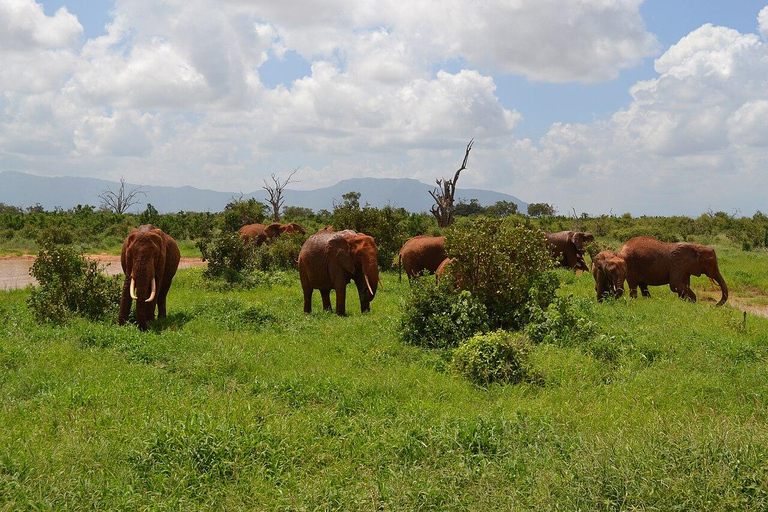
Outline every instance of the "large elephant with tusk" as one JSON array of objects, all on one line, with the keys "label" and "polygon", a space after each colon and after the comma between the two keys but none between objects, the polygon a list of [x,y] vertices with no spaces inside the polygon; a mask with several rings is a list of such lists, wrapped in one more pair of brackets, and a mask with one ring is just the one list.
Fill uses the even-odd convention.
[{"label": "large elephant with tusk", "polygon": [[363,314],[370,310],[370,302],[374,299],[379,281],[379,271],[377,261],[377,249],[374,239],[370,236],[350,230],[337,232],[322,230],[307,239],[303,245],[298,258],[299,273],[304,296],[304,313],[311,313],[312,294],[314,289],[320,290],[324,310],[331,311],[330,290],[336,290],[336,312],[340,317],[345,315],[346,286],[352,279],[356,285]]},{"label": "large elephant with tusk", "polygon": [[173,238],[152,225],[143,225],[131,230],[122,247],[121,256],[121,264],[125,276],[119,310],[119,324],[123,325],[127,319],[131,309],[132,301],[136,300],[136,319],[140,330],[146,331],[148,322],[154,319],[156,305],[158,309],[158,318],[164,318],[166,314],[166,298],[180,261],[180,252],[178,246]]}]

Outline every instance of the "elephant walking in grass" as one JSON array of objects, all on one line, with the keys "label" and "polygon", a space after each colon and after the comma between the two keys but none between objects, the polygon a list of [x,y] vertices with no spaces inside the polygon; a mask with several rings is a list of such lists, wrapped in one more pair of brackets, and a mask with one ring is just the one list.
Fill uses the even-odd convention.
[{"label": "elephant walking in grass", "polygon": [[681,298],[696,302],[696,296],[690,287],[690,276],[705,274],[720,286],[722,294],[717,306],[724,304],[728,297],[728,288],[719,270],[717,258],[714,249],[701,245],[689,243],[666,243],[650,237],[635,237],[626,242],[618,254],[626,263],[627,275],[627,283],[630,289],[630,297],[637,297],[637,286],[641,288],[643,296],[651,297],[647,287],[668,284],[671,290]]},{"label": "elephant walking in grass", "polygon": [[597,294],[597,299],[600,303],[607,295],[616,298],[620,298],[624,292],[624,283],[627,273],[626,262],[611,251],[604,251],[599,253],[593,258],[592,265],[592,273],[595,280],[595,290]]},{"label": "elephant walking in grass", "polygon": [[250,224],[242,226],[239,230],[241,239],[255,243],[257,247],[272,239],[284,234],[288,234],[297,233],[306,234],[306,230],[300,225],[296,223],[289,223],[285,224],[277,223],[272,223],[268,225],[260,224]]},{"label": "elephant walking in grass", "polygon": [[119,310],[119,324],[123,325],[128,318],[133,300],[136,300],[136,319],[140,330],[144,332],[147,328],[147,322],[153,320],[155,315],[155,306],[158,310],[158,318],[166,318],[166,298],[180,261],[180,251],[174,239],[152,225],[143,225],[131,230],[122,247],[121,256],[121,264],[125,276]]},{"label": "elephant walking in grass", "polygon": [[418,276],[422,271],[436,272],[441,263],[448,257],[445,248],[445,237],[441,236],[437,237],[424,235],[420,235],[411,238],[405,242],[399,253],[398,260],[398,264],[399,280],[401,280],[401,272],[403,267],[409,280],[414,277]]},{"label": "elephant walking in grass", "polygon": [[346,288],[351,279],[356,285],[363,314],[370,310],[370,302],[374,299],[379,281],[379,271],[377,261],[377,249],[374,239],[367,235],[349,230],[337,232],[323,230],[306,239],[297,258],[304,299],[304,313],[311,313],[313,290],[318,289],[321,295],[324,311],[331,311],[330,290],[336,290],[336,315],[345,316]]},{"label": "elephant walking in grass", "polygon": [[594,241],[594,236],[589,233],[569,231],[563,231],[556,233],[549,233],[545,232],[545,234],[550,251],[553,257],[559,265],[579,271],[587,271],[588,269],[584,259],[584,245]]}]

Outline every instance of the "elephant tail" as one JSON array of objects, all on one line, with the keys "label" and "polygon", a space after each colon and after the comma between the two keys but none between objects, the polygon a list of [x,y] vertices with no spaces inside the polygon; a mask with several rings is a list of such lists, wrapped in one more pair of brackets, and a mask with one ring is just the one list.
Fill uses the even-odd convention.
[{"label": "elephant tail", "polygon": [[401,282],[402,261],[402,254],[399,253],[398,256],[398,282]]}]

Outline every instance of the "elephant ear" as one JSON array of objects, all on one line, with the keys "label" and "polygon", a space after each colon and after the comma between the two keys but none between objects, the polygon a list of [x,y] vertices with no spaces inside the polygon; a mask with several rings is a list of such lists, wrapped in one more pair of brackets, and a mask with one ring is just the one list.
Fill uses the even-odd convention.
[{"label": "elephant ear", "polygon": [[571,240],[575,245],[578,250],[582,249],[585,242],[585,240],[584,233],[578,232],[572,234]]},{"label": "elephant ear", "polygon": [[330,259],[352,274],[355,272],[355,268],[349,243],[342,236],[338,236],[331,239],[328,244],[329,256]]}]

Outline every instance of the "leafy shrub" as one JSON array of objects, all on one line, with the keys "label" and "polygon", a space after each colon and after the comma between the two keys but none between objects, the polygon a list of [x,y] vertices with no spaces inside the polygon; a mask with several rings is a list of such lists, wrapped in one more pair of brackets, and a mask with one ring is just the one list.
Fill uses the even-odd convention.
[{"label": "leafy shrub", "polygon": [[240,227],[247,224],[262,223],[265,218],[266,205],[252,198],[245,200],[239,199],[233,200],[226,205],[223,213],[221,229],[227,233],[237,232]]},{"label": "leafy shrub", "polygon": [[495,382],[517,383],[529,376],[529,365],[528,360],[530,349],[530,343],[524,334],[512,334],[502,330],[484,334],[478,334],[462,343],[454,352],[453,370],[478,384],[484,385]]},{"label": "leafy shrub", "polygon": [[590,320],[593,310],[592,300],[584,298],[557,297],[545,310],[540,308],[531,308],[531,321],[526,327],[526,332],[533,343],[550,343],[560,346],[572,346],[587,343],[597,332],[597,324]]},{"label": "leafy shrub", "polygon": [[210,238],[202,238],[195,245],[200,249],[203,261],[208,261],[208,265],[203,274],[206,279],[222,279],[230,283],[243,283],[246,279],[245,272],[255,267],[255,247],[251,244],[243,243],[238,233],[225,232]]},{"label": "leafy shrub", "polygon": [[48,227],[50,228],[45,228],[39,231],[36,237],[37,243],[44,247],[55,245],[68,245],[73,243],[73,236],[71,231],[65,228],[57,227]]},{"label": "leafy shrub", "polygon": [[273,269],[294,269],[298,268],[298,257],[302,246],[307,236],[300,233],[292,233],[279,236],[254,249],[254,267],[265,271]]},{"label": "leafy shrub", "polygon": [[[469,221],[456,223],[446,234],[446,251],[453,260],[449,271],[459,289],[469,291],[487,310],[491,327],[519,327],[527,321],[527,305],[531,288],[545,271],[552,268],[554,264],[547,248],[543,233],[508,221],[478,217]],[[542,293],[537,299],[545,302],[553,297]]]},{"label": "leafy shrub", "polygon": [[98,319],[115,314],[120,301],[121,289],[121,281],[119,276],[106,276],[100,270],[97,262],[87,260],[73,247],[49,244],[39,254],[30,271],[31,275],[38,281],[39,286],[33,288],[28,303],[38,321],[64,324],[71,316],[81,316],[91,319]]},{"label": "leafy shrub", "polygon": [[414,281],[403,308],[405,312],[401,319],[400,328],[401,335],[406,342],[422,346],[437,348],[455,347],[463,340],[479,332],[485,332],[488,328],[488,316],[484,306],[468,291],[459,291],[452,284],[450,279],[446,277],[437,282],[433,279],[426,277]]}]

